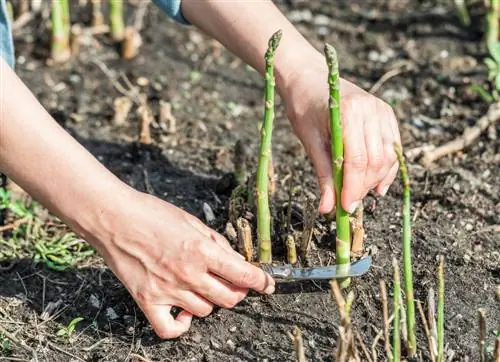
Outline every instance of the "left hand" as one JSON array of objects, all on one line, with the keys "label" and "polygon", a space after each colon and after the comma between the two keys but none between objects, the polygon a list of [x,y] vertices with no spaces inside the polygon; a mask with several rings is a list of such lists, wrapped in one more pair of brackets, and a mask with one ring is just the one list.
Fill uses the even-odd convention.
[{"label": "left hand", "polygon": [[[398,165],[393,143],[401,143],[400,134],[394,112],[388,104],[363,90],[347,80],[341,79],[340,88],[341,105],[340,110],[343,129],[344,149],[344,181],[341,199],[342,208],[352,213],[369,191],[374,188],[383,197],[397,175]],[[328,112],[328,90],[327,77],[328,73],[324,57],[317,53],[318,56],[304,57],[309,61],[302,67],[297,67],[298,71],[289,73],[284,77],[277,77],[278,88],[287,108],[287,114],[295,132],[302,142],[314,166],[319,182],[321,193],[319,212],[330,213],[335,208],[335,194],[333,184],[330,137],[330,124]]]}]

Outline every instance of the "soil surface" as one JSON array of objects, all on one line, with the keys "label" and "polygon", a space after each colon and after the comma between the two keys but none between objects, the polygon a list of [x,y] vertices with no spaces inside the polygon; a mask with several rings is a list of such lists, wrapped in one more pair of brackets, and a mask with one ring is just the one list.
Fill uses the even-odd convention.
[{"label": "soil surface", "polygon": [[[218,218],[213,228],[223,233],[228,216],[229,188],[223,182],[232,171],[232,156],[236,140],[242,140],[254,162],[258,144],[258,125],[263,109],[263,78],[195,29],[178,26],[152,5],[148,9],[141,33],[144,41],[138,57],[124,62],[107,34],[94,36],[68,64],[52,68],[46,65],[49,36],[45,21],[35,19],[16,32],[17,72],[50,113],[95,156],[125,182],[142,191],[149,192],[203,218],[202,204],[210,204]],[[63,272],[53,271],[27,258],[16,260],[13,268],[0,272],[0,324],[36,350],[40,361],[294,361],[296,357],[288,334],[296,325],[302,330],[307,358],[311,361],[332,361],[338,333],[338,314],[327,283],[281,283],[273,296],[263,297],[252,294],[232,310],[218,309],[208,318],[195,320],[190,331],[177,340],[165,341],[158,339],[125,289],[97,256]],[[319,50],[325,41],[336,45],[341,58],[341,75],[368,90],[391,69],[405,69],[381,84],[374,93],[393,105],[399,120],[405,150],[451,141],[487,111],[489,105],[469,89],[471,84],[484,84],[488,73],[481,60],[487,55],[482,40],[481,10],[479,4],[472,9],[473,25],[466,29],[458,21],[450,0],[349,1],[289,0],[276,3]],[[494,293],[500,282],[500,235],[497,227],[500,223],[500,164],[498,128],[491,127],[472,146],[455,155],[442,158],[431,169],[420,166],[417,158],[410,158],[409,170],[412,181],[413,247],[415,298],[425,303],[429,288],[436,288],[437,254],[446,255],[446,315],[445,336],[448,356],[455,361],[478,360],[477,308],[487,308],[487,336],[490,346],[500,321],[500,309]],[[366,244],[375,259],[370,273],[354,280],[352,288],[356,295],[353,311],[354,326],[369,349],[382,326],[379,280],[384,278],[392,291],[391,258],[401,256],[401,185],[395,182],[384,199],[369,195],[365,201]],[[295,182],[300,188],[295,197],[296,205],[303,205],[306,196],[319,194],[313,170],[279,105],[277,113],[273,150],[278,183],[277,206],[287,200],[287,188],[281,183],[293,170]],[[138,118],[134,108],[125,126],[112,126],[113,100],[121,95],[113,84],[121,72],[147,97],[156,119],[152,125],[152,146],[138,147]],[[334,264],[331,236],[316,233],[310,255],[313,263]],[[178,125],[173,135],[158,120],[159,100],[170,102]],[[84,317],[70,341],[56,335],[57,331],[75,317]],[[421,360],[428,360],[427,343],[420,318],[416,319]],[[39,318],[47,303],[60,301],[57,315],[46,323]],[[78,8],[75,1],[72,20],[89,24],[90,9]],[[10,356],[30,359],[30,353],[14,344]],[[382,340],[374,347],[380,359],[385,360]],[[133,21],[136,7],[129,5],[126,19]],[[327,229],[327,221],[319,218],[319,225]]]}]

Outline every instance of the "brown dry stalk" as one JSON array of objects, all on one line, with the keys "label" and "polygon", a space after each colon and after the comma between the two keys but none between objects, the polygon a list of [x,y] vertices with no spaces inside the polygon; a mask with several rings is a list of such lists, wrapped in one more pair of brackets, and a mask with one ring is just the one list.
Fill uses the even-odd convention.
[{"label": "brown dry stalk", "polygon": [[479,331],[479,346],[480,362],[487,362],[488,360],[487,350],[486,345],[486,311],[484,308],[480,308],[479,310],[478,308]]},{"label": "brown dry stalk", "polygon": [[307,199],[306,204],[304,210],[304,228],[301,236],[299,248],[300,250],[300,256],[303,263],[306,260],[308,251],[309,251],[311,239],[313,234],[314,227],[314,223],[316,219],[316,210],[313,202],[311,199]]},{"label": "brown dry stalk", "polygon": [[131,59],[137,56],[139,48],[142,44],[142,39],[138,31],[135,27],[126,27],[125,32],[124,39],[122,43],[121,56],[125,59]]},{"label": "brown dry stalk", "polygon": [[113,104],[114,110],[114,114],[112,124],[116,126],[121,126],[125,124],[129,113],[132,107],[133,103],[130,98],[125,96],[115,98]]},{"label": "brown dry stalk", "polygon": [[421,302],[417,301],[417,307],[419,311],[419,313],[421,317],[424,328],[425,334],[428,342],[429,354],[431,362],[435,362],[436,358],[433,347],[433,344],[430,332],[428,323]]},{"label": "brown dry stalk", "polygon": [[92,6],[92,19],[91,21],[92,27],[98,27],[104,24],[103,16],[102,11],[102,7],[101,0],[91,0]]},{"label": "brown dry stalk", "polygon": [[293,342],[294,347],[297,359],[297,362],[307,362],[305,355],[305,351],[303,342],[302,333],[299,327],[295,326],[293,331],[292,333],[288,333]]},{"label": "brown dry stalk", "polygon": [[351,233],[352,237],[351,252],[353,255],[358,257],[362,255],[364,251],[364,236],[365,234],[363,217],[364,211],[362,202],[359,207],[354,211],[354,216],[350,218]]},{"label": "brown dry stalk", "polygon": [[389,316],[388,305],[387,290],[385,281],[382,278],[380,281],[380,286],[381,296],[383,311],[383,323],[384,339],[384,343],[386,354],[387,360],[392,360],[392,354],[390,336],[390,332],[389,334],[390,329]]},{"label": "brown dry stalk", "polygon": [[143,144],[148,145],[152,143],[150,131],[150,126],[154,119],[151,111],[147,103],[146,95],[141,95],[140,97],[141,101],[141,105],[138,107],[137,111],[140,119],[139,128],[139,143]]},{"label": "brown dry stalk", "polygon": [[461,136],[443,145],[438,147],[431,151],[425,153],[421,160],[421,164],[426,167],[430,166],[436,160],[447,155],[460,151],[467,147],[475,141],[490,125],[495,123],[500,120],[500,101],[491,105],[487,113],[478,120],[474,126],[466,128]]},{"label": "brown dry stalk", "polygon": [[159,122],[166,125],[167,127],[167,132],[170,134],[175,134],[177,130],[177,126],[176,128],[177,123],[176,119],[173,115],[172,112],[172,108],[170,103],[162,100],[160,100],[159,105],[160,105],[159,118]]},{"label": "brown dry stalk", "polygon": [[356,330],[355,332],[357,341],[361,348],[365,357],[368,362],[373,362],[373,360],[371,357],[366,345],[363,340],[358,331]]},{"label": "brown dry stalk", "polygon": [[347,296],[347,300],[343,298],[338,282],[335,280],[330,281],[331,291],[339,310],[340,318],[339,335],[337,341],[337,345],[336,362],[342,362],[359,361],[359,357],[354,342],[353,330],[350,316],[350,312],[354,299],[354,295],[351,290]]},{"label": "brown dry stalk", "polygon": [[24,217],[13,222],[5,225],[0,226],[0,233],[6,231],[15,229],[21,225],[26,223],[31,219],[28,217]]},{"label": "brown dry stalk", "polygon": [[246,219],[239,217],[237,221],[238,248],[240,249],[240,253],[244,256],[247,261],[251,262],[253,259],[253,252],[252,235],[250,223]]}]

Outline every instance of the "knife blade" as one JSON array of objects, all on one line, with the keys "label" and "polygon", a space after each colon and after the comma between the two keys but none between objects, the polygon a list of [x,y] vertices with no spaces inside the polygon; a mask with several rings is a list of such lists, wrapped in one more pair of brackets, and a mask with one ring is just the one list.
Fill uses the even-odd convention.
[{"label": "knife blade", "polygon": [[260,267],[271,276],[276,279],[297,280],[319,280],[336,279],[352,277],[356,277],[362,275],[368,271],[372,263],[372,258],[369,256],[355,262],[344,265],[335,265],[323,267],[296,268],[289,264],[278,266],[274,266],[266,264],[261,264]]}]

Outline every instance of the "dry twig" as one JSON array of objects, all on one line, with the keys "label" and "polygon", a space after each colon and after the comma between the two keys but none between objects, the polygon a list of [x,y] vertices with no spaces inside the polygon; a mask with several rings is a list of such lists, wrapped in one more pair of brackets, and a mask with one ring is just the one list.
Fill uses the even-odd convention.
[{"label": "dry twig", "polygon": [[252,262],[253,258],[253,252],[252,235],[250,223],[244,218],[241,217],[237,219],[237,225],[238,247],[241,254],[245,257],[246,261]]},{"label": "dry twig", "polygon": [[293,342],[297,360],[297,362],[307,362],[305,355],[305,351],[303,343],[302,333],[299,327],[295,325],[293,332],[291,333],[288,332],[289,336],[292,340]]},{"label": "dry twig", "polygon": [[419,311],[419,313],[421,317],[424,328],[425,334],[428,342],[429,354],[431,362],[435,362],[436,358],[435,354],[434,353],[433,344],[430,332],[429,327],[421,302],[417,302],[417,307]]},{"label": "dry twig", "polygon": [[387,360],[392,360],[392,353],[390,341],[390,333],[389,335],[390,325],[389,319],[388,302],[386,284],[382,278],[380,281],[381,299],[382,299],[383,315],[383,323],[384,339],[384,343],[386,354]]},{"label": "dry twig", "polygon": [[482,308],[481,308],[479,309],[478,309],[479,331],[479,348],[480,362],[487,362],[488,360],[487,350],[486,345],[486,310]]},{"label": "dry twig", "polygon": [[500,119],[500,101],[491,105],[487,113],[478,120],[474,126],[466,128],[461,136],[443,145],[438,147],[431,151],[425,153],[421,160],[421,164],[426,167],[430,166],[435,161],[445,156],[462,150],[471,144],[492,124],[497,123]]}]

